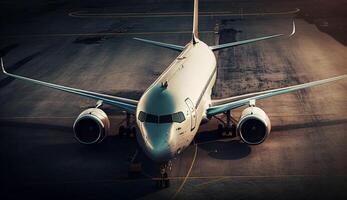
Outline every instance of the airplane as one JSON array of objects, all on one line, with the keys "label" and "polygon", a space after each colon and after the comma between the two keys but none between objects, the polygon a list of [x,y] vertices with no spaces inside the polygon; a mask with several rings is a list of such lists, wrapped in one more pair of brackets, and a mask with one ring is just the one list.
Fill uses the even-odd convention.
[{"label": "airplane", "polygon": [[[170,44],[139,38],[134,39],[142,42],[180,52],[178,56],[166,69],[145,91],[139,100],[104,94],[55,84],[33,79],[7,72],[4,67],[3,61],[1,57],[1,65],[3,73],[11,77],[62,91],[86,97],[97,100],[97,106],[85,110],[78,116],[73,125],[74,136],[80,143],[88,145],[101,143],[109,134],[110,122],[106,113],[99,107],[103,104],[108,104],[119,108],[126,112],[128,116],[135,116],[138,132],[136,136],[138,144],[150,159],[160,164],[161,174],[160,187],[168,187],[169,183],[167,172],[169,167],[169,161],[181,154],[192,143],[201,123],[208,122],[211,118],[221,114],[226,115],[226,123],[222,128],[226,131],[234,128],[241,141],[249,145],[257,145],[263,143],[271,131],[270,119],[262,109],[256,106],[256,101],[267,98],[341,80],[347,78],[347,74],[330,78],[287,87],[263,91],[220,99],[211,99],[212,89],[216,81],[217,71],[215,52],[223,49],[279,37],[286,36],[286,34],[277,34],[223,44],[209,46],[199,39],[198,24],[198,0],[194,0],[193,24],[192,37],[191,41],[184,46]],[[234,109],[246,106],[237,122],[233,121],[230,112]],[[287,36],[292,37],[296,32],[295,24],[293,20],[293,31]]]}]

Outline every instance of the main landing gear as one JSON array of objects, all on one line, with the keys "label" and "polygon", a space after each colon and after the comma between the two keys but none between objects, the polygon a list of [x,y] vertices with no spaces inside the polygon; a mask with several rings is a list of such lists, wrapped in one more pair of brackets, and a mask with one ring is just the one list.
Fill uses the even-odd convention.
[{"label": "main landing gear", "polygon": [[162,188],[166,188],[170,187],[170,180],[168,174],[169,171],[170,173],[172,166],[171,161],[170,161],[160,164],[160,172],[161,174],[159,179],[157,181],[156,179],[156,184],[157,188],[162,189]]},{"label": "main landing gear", "polygon": [[233,137],[237,137],[237,131],[236,129],[238,121],[234,118],[232,116],[230,110],[223,113],[226,119],[225,121],[222,119],[215,116],[214,116],[217,120],[221,122],[222,123],[218,124],[218,132],[222,134],[222,136],[230,137],[235,138]]},{"label": "main landing gear", "polygon": [[136,124],[135,120],[130,113],[126,112],[125,111],[126,118],[120,123],[121,125],[119,127],[119,132],[118,132],[120,137],[125,137],[134,138],[136,135],[136,131],[137,133],[136,127],[132,124]]}]

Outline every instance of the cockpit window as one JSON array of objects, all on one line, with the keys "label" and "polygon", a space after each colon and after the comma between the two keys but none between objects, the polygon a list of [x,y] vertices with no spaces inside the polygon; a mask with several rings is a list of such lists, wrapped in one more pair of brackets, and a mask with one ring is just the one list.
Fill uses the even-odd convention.
[{"label": "cockpit window", "polygon": [[144,122],[146,118],[146,114],[143,112],[141,110],[138,116],[139,121]]},{"label": "cockpit window", "polygon": [[146,120],[144,121],[151,123],[158,123],[158,116],[150,114],[146,114]]},{"label": "cockpit window", "polygon": [[163,115],[159,117],[159,123],[171,123],[172,121],[172,115]]},{"label": "cockpit window", "polygon": [[183,112],[178,112],[173,114],[167,115],[163,115],[159,116],[146,113],[145,113],[141,111],[140,112],[138,116],[139,121],[143,122],[156,123],[170,123],[174,122],[181,123],[185,120],[185,117]]}]

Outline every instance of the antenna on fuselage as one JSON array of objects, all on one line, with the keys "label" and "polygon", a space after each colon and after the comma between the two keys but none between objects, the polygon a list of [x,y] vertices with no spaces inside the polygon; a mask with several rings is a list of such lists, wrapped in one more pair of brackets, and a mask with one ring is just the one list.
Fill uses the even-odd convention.
[{"label": "antenna on fuselage", "polygon": [[161,87],[163,87],[165,90],[168,86],[168,82],[166,81],[164,82],[162,82]]}]

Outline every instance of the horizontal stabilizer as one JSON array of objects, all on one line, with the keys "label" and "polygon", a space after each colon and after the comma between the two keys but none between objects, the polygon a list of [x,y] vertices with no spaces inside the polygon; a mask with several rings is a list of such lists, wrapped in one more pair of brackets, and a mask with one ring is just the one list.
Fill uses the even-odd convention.
[{"label": "horizontal stabilizer", "polygon": [[138,38],[134,38],[132,39],[147,43],[152,44],[152,45],[161,47],[177,51],[183,51],[184,47],[185,46],[181,46],[172,44],[165,43],[149,40]]},{"label": "horizontal stabilizer", "polygon": [[[231,43],[222,44],[213,46],[210,46],[210,49],[213,51],[215,51],[223,49],[232,47],[241,45],[255,42],[265,40],[282,36],[286,35],[284,34],[277,34],[273,35],[267,36],[251,39],[245,40],[233,42]],[[295,27],[295,23],[293,20],[293,28],[291,34],[288,36],[291,37],[295,34],[296,29]]]}]

